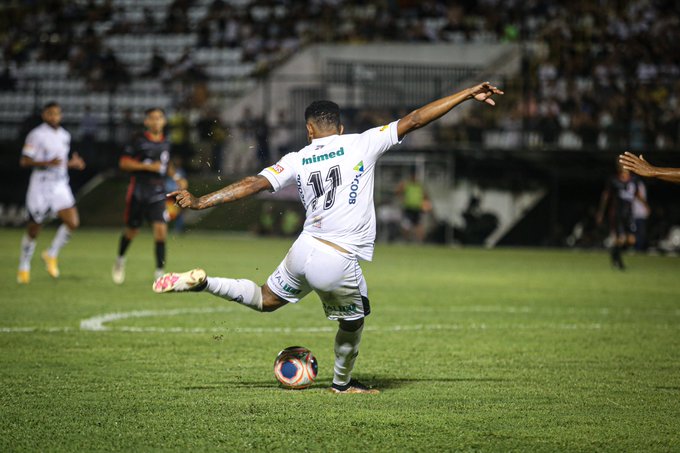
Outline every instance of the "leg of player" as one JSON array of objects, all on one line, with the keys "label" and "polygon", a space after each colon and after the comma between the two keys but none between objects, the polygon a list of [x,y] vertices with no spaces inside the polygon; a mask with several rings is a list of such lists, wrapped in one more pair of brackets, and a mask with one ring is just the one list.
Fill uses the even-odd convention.
[{"label": "leg of player", "polygon": [[42,253],[42,258],[45,263],[48,274],[54,278],[58,278],[60,273],[58,266],[58,255],[60,251],[69,241],[73,232],[79,227],[79,215],[76,206],[58,211],[58,216],[63,222],[58,229],[50,248]]},{"label": "leg of player", "polygon": [[355,379],[350,378],[359,351],[359,347],[363,330],[364,322],[363,317],[362,319],[351,321],[340,320],[338,330],[335,339],[334,349],[335,353],[334,374],[333,381],[330,391],[337,394],[379,394],[379,390],[370,388]]},{"label": "leg of player", "polygon": [[198,292],[205,291],[221,298],[236,302],[254,310],[264,312],[272,312],[287,304],[286,300],[282,299],[272,292],[268,285],[259,286],[251,280],[243,279],[235,279],[216,277],[208,277],[203,269],[196,269],[183,273],[168,273],[155,280],[153,287],[154,292],[158,293],[175,292]]},{"label": "leg of player", "polygon": [[31,262],[36,246],[36,239],[39,234],[41,228],[40,224],[30,221],[28,223],[26,232],[22,238],[19,266],[17,274],[17,282],[20,284],[28,284],[30,281],[30,274]]},{"label": "leg of player", "polygon": [[250,280],[207,277],[205,290],[214,295],[243,305],[254,310],[264,312],[272,312],[282,307],[289,302],[279,297],[271,291],[267,284],[260,286]]},{"label": "leg of player", "polygon": [[625,266],[622,257],[622,250],[625,245],[626,241],[625,235],[617,235],[614,242],[612,250],[612,259],[613,265],[617,268],[621,270],[625,270]]},{"label": "leg of player", "polygon": [[166,258],[166,249],[167,227],[167,223],[156,221],[152,223],[153,234],[155,243],[155,248],[156,268],[154,277],[157,278],[163,277]]},{"label": "leg of player", "polygon": [[137,235],[140,229],[136,228],[126,227],[120,238],[119,243],[118,254],[112,270],[112,278],[115,284],[122,284],[125,280],[125,255],[132,241]]}]

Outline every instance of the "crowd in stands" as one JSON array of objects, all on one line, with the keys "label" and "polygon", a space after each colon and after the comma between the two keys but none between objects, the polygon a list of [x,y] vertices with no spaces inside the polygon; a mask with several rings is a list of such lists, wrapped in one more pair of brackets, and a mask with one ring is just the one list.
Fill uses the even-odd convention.
[{"label": "crowd in stands", "polygon": [[[103,45],[104,36],[131,34],[197,34],[196,48],[215,47],[241,48],[243,60],[257,63],[257,69],[264,72],[289,56],[305,44],[323,42],[345,42],[356,43],[381,41],[462,42],[484,37],[490,40],[517,39],[518,12],[513,8],[497,8],[493,0],[474,2],[387,0],[310,0],[306,1],[280,0],[258,0],[234,2],[214,0],[204,8],[205,13],[194,21],[190,16],[191,9],[201,2],[194,0],[176,0],[158,3],[163,10],[160,15],[149,2],[140,16],[128,16],[123,5],[113,0],[78,2],[61,0],[15,1],[3,6],[0,21],[5,65],[22,63],[30,59],[68,61],[73,74],[86,77],[94,90],[113,90],[130,79],[130,71],[116,58],[114,50]],[[187,59],[185,55],[178,62],[167,62],[160,54],[155,54],[147,72],[136,76],[157,77],[167,65],[182,65]]]},{"label": "crowd in stands", "polygon": [[[360,43],[382,41],[433,42],[522,42],[524,56],[521,77],[505,81],[506,100],[494,111],[485,111],[483,118],[468,116],[454,139],[460,143],[484,142],[488,146],[536,146],[591,149],[610,147],[669,148],[680,146],[680,113],[680,59],[674,47],[680,39],[680,16],[677,3],[671,0],[574,1],[428,0],[212,0],[170,0],[162,2],[145,2],[142,15],[126,15],[125,2],[110,0],[72,2],[63,0],[25,1],[12,0],[0,8],[0,40],[3,44],[3,65],[0,69],[0,90],[12,90],[16,85],[15,70],[30,59],[68,61],[71,76],[85,79],[89,90],[115,92],[137,78],[158,79],[168,83],[185,81],[175,99],[178,108],[200,108],[202,112],[188,115],[195,121],[215,114],[205,82],[210,77],[191,55],[201,48],[239,49],[242,62],[252,63],[254,77],[261,76],[308,43],[329,42]],[[142,71],[127,66],[106,43],[107,35],[169,34],[196,34],[196,40],[173,61],[156,51]],[[485,133],[490,123],[501,134],[494,137]],[[371,112],[371,117],[383,119],[388,112]],[[355,122],[371,126],[370,117]]]},{"label": "crowd in stands", "polygon": [[[680,40],[680,8],[676,2],[638,0],[617,2],[564,2],[552,8],[540,32],[531,38],[540,45],[526,50],[526,78],[514,88],[522,95],[511,111],[500,109],[501,114],[496,120],[498,126],[507,131],[526,130],[524,145],[585,149],[628,148],[639,150],[652,148],[665,149],[677,148],[680,143],[680,56],[675,47]],[[516,141],[505,146],[520,146],[520,135],[515,133]]]}]

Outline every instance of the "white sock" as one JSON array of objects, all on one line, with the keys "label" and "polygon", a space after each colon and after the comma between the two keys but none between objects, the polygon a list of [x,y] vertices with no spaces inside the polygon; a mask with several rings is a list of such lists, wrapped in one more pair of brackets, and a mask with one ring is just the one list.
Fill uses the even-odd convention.
[{"label": "white sock", "polygon": [[56,234],[51,245],[48,251],[48,254],[53,257],[57,257],[62,247],[67,244],[71,236],[71,230],[63,223],[58,229]]},{"label": "white sock", "polygon": [[212,294],[241,304],[257,311],[262,311],[262,295],[261,288],[255,283],[249,280],[243,279],[234,279],[211,277],[207,277],[207,285],[206,290]]},{"label": "white sock", "polygon": [[336,335],[334,348],[335,352],[334,376],[333,383],[339,385],[345,385],[349,383],[356,358],[358,354],[363,328],[363,326],[357,330],[352,332],[343,330],[339,327]]},{"label": "white sock", "polygon": [[29,271],[31,266],[31,260],[35,250],[36,246],[36,240],[30,238],[26,233],[22,238],[21,244],[21,248],[19,266],[19,271]]}]

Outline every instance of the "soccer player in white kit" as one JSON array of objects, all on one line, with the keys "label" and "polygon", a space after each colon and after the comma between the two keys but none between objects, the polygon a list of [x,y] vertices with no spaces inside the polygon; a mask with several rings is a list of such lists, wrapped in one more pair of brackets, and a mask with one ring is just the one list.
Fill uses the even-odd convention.
[{"label": "soccer player in white kit", "polygon": [[335,357],[333,384],[330,390],[335,393],[379,393],[350,377],[358,351],[365,318],[370,312],[367,286],[358,260],[372,260],[376,225],[373,197],[375,167],[379,157],[409,133],[439,118],[464,101],[472,98],[495,106],[492,96],[504,94],[501,90],[485,82],[428,104],[389,124],[371,129],[361,134],[343,135],[339,107],[331,101],[316,101],[306,109],[305,116],[309,145],[299,151],[287,154],[276,164],[265,169],[256,176],[249,176],[216,192],[198,198],[185,190],[172,192],[177,204],[183,208],[202,209],[238,200],[265,190],[275,192],[286,186],[295,185],[306,211],[306,218],[302,232],[280,265],[261,287],[250,280],[208,277],[203,269],[166,274],[154,282],[153,289],[156,293],[206,290],[212,294],[263,312],[271,312],[289,303],[296,303],[313,290],[320,296],[327,319],[339,321],[339,326],[335,339]]},{"label": "soccer player in white kit", "polygon": [[31,260],[35,250],[37,237],[44,222],[56,216],[63,222],[58,229],[50,248],[41,253],[50,277],[59,278],[59,271],[57,258],[60,250],[68,241],[72,233],[79,225],[79,217],[73,194],[69,185],[68,169],[83,170],[86,164],[76,152],[69,158],[71,135],[60,125],[62,117],[61,107],[56,102],[50,102],[43,107],[42,114],[43,123],[31,131],[27,136],[20,161],[22,167],[32,168],[26,199],[26,206],[29,216],[26,232],[22,239],[17,281],[22,285],[30,282]]}]

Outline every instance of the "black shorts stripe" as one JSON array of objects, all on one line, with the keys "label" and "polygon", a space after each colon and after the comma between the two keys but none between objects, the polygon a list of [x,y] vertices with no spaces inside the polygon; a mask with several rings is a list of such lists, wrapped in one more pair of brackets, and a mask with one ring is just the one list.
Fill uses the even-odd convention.
[{"label": "black shorts stripe", "polygon": [[362,301],[363,308],[364,312],[364,317],[368,316],[371,313],[370,302],[368,298],[362,295],[361,297]]}]

